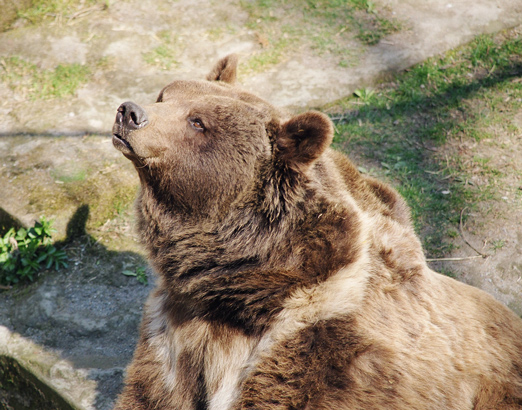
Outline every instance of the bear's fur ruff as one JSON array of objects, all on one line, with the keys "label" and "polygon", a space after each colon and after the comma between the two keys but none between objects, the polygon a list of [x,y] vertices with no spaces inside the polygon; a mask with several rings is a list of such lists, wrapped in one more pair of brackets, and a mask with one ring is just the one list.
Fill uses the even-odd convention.
[{"label": "bear's fur ruff", "polygon": [[313,111],[288,118],[270,104],[235,86],[237,58],[230,55],[219,62],[204,81],[176,81],[163,89],[156,104],[142,108],[140,123],[125,125],[134,119],[122,110],[114,126],[114,145],[135,164],[142,184],[136,205],[139,231],[153,267],[159,276],[157,286],[147,302],[136,352],[115,410],[173,409],[178,410],[349,410],[353,409],[448,410],[522,409],[522,320],[486,293],[429,270],[410,221],[409,211],[401,197],[389,186],[359,173],[346,157],[328,148],[333,134],[332,124],[325,115]]}]

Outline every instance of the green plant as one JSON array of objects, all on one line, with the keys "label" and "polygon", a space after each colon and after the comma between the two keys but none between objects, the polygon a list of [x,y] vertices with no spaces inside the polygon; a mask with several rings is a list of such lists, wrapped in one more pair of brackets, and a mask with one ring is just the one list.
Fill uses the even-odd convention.
[{"label": "green plant", "polygon": [[506,241],[502,239],[498,239],[491,242],[491,249],[496,252],[497,250],[501,250],[506,244]]},{"label": "green plant", "polygon": [[354,95],[359,98],[360,98],[362,102],[366,103],[370,102],[375,93],[374,91],[368,88],[363,88],[365,89],[359,89],[355,91],[354,90]]},{"label": "green plant", "polygon": [[11,228],[4,236],[0,238],[0,282],[4,284],[9,285],[28,280],[33,281],[36,273],[43,268],[48,269],[53,268],[58,270],[62,267],[67,267],[67,257],[65,251],[57,249],[52,243],[52,231],[51,222],[42,217],[29,229],[21,228],[17,230]]},{"label": "green plant", "polygon": [[137,281],[143,285],[147,285],[148,283],[148,278],[145,267],[136,267],[135,271],[129,270],[124,270],[122,273],[127,276],[131,276],[136,277]]},{"label": "green plant", "polygon": [[77,183],[82,182],[86,180],[88,174],[88,170],[79,168],[70,170],[71,169],[59,169],[59,168],[51,171],[51,175],[58,181],[65,183]]}]

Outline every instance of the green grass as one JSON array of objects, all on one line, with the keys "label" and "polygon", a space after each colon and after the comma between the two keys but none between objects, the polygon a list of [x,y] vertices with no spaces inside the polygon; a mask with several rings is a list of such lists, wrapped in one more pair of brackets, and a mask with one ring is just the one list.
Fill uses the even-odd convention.
[{"label": "green grass", "polygon": [[320,54],[328,53],[338,57],[340,66],[346,67],[350,64],[354,38],[364,45],[373,45],[377,43],[384,37],[399,30],[401,26],[397,21],[385,18],[382,10],[378,10],[372,1],[366,0],[257,0],[250,1],[243,0],[240,5],[249,13],[248,27],[257,33],[263,48],[259,55],[254,57],[248,67],[255,71],[277,63],[287,51],[307,47]]},{"label": "green grass", "polygon": [[89,79],[90,69],[86,66],[76,63],[72,64],[61,64],[52,70],[45,70],[38,76],[36,78],[39,84],[41,84],[42,88],[37,94],[39,98],[45,98],[54,97],[61,98],[69,95],[73,95],[79,87]]},{"label": "green grass", "polygon": [[273,42],[270,47],[265,50],[261,53],[255,54],[249,59],[248,64],[249,68],[255,72],[263,71],[264,68],[275,65],[281,61],[283,55],[288,44],[288,40],[283,38]]},{"label": "green grass", "polygon": [[157,66],[165,70],[169,70],[176,67],[179,63],[177,60],[180,50],[177,38],[173,37],[170,31],[164,31],[157,34],[161,42],[159,46],[150,51],[142,54],[144,61],[151,65]]},{"label": "green grass", "polygon": [[14,56],[0,59],[0,80],[27,98],[32,100],[41,99],[62,98],[68,96],[73,95],[79,87],[90,79],[91,71],[89,67],[81,64],[61,64],[53,69],[42,69],[35,65],[17,56]]},{"label": "green grass", "polygon": [[63,170],[57,169],[59,170],[52,170],[51,175],[58,181],[64,183],[77,183],[85,181],[88,171],[84,169],[75,169],[71,171],[69,170]]},{"label": "green grass", "polygon": [[[443,255],[452,249],[451,238],[455,237],[460,221],[480,203],[497,200],[506,173],[497,166],[498,149],[509,156],[509,144],[497,142],[497,134],[509,137],[521,132],[512,120],[522,107],[522,83],[518,80],[522,73],[522,40],[518,35],[480,36],[468,45],[453,51],[443,57],[433,58],[408,70],[372,92],[365,89],[358,90],[355,95],[326,108],[336,120],[335,148],[360,157],[374,166],[370,172],[386,178],[394,184],[410,205],[415,226],[423,239],[428,255],[434,257]],[[497,150],[490,152],[489,146]],[[479,148],[480,154],[473,153]]]}]

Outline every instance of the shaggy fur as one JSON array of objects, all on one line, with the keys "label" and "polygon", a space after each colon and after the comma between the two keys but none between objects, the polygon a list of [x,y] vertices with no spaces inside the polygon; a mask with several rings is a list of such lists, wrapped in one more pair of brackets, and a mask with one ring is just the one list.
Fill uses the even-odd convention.
[{"label": "shaggy fur", "polygon": [[286,410],[412,409],[449,410],[522,409],[522,320],[485,293],[429,270],[411,223],[407,206],[395,191],[381,182],[360,174],[346,157],[328,148],[333,135],[332,124],[325,115],[313,111],[288,118],[273,106],[235,86],[237,57],[230,56],[218,62],[205,81],[175,81],[162,90],[156,104],[144,107],[125,102],[119,109],[113,131],[113,145],[134,163],[142,184],[137,201],[138,228],[152,265],[159,275],[158,285],[147,302],[137,349],[115,409],[237,410],[241,409]]}]

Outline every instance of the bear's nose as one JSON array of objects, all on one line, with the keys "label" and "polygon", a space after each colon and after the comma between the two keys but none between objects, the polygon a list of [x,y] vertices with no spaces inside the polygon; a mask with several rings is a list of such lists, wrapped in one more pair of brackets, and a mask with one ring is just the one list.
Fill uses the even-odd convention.
[{"label": "bear's nose", "polygon": [[121,124],[123,128],[129,131],[135,130],[144,126],[148,123],[148,118],[145,110],[138,105],[133,102],[128,101],[120,105],[117,111],[116,122]]}]

